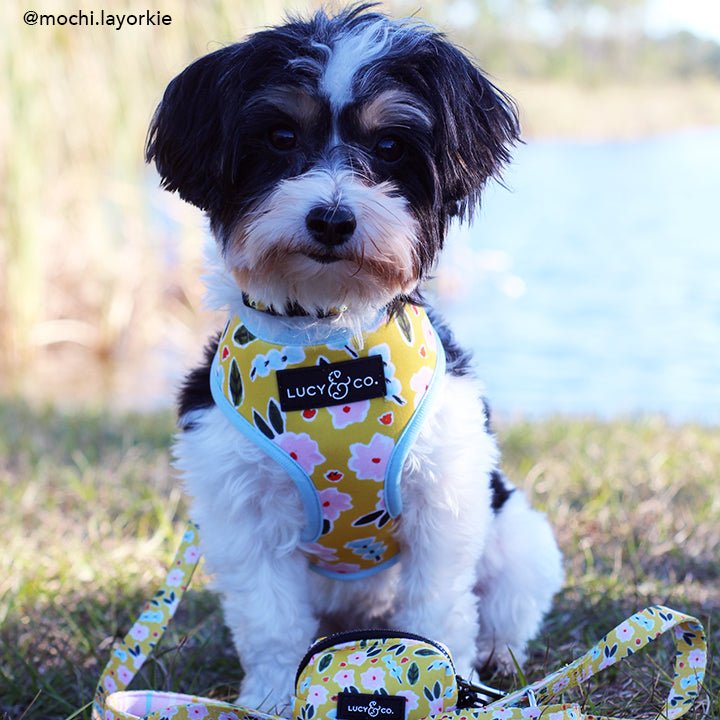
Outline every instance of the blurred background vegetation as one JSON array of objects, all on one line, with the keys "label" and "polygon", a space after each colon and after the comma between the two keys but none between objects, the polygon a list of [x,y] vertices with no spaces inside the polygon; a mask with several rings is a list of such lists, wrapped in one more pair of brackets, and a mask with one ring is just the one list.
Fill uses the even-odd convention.
[{"label": "blurred background vegetation", "polygon": [[[157,176],[142,162],[146,128],[168,81],[193,59],[280,19],[286,11],[304,11],[318,4],[278,0],[159,0],[149,8],[172,15],[170,27],[29,27],[22,13],[143,12],[148,5],[131,0],[4,0],[0,5],[0,498],[0,531],[5,551],[0,554],[0,718],[71,718],[88,699],[114,638],[123,634],[169,562],[187,510],[170,464],[172,378],[199,357],[205,334],[218,320],[201,309],[201,251],[206,232],[201,214],[158,188]],[[663,601],[695,613],[709,626],[715,655],[720,642],[717,621],[720,581],[717,558],[720,507],[717,490],[718,446],[716,429],[669,425],[660,421],[632,423],[548,420],[500,427],[507,471],[550,515],[567,558],[568,584],[534,649],[527,676],[537,678],[565,662],[643,603]],[[442,28],[518,100],[526,138],[634,138],[687,128],[720,126],[720,45],[686,31],[660,33],[651,22],[659,0],[393,0],[381,6],[396,16],[418,15]],[[217,602],[203,587],[202,577],[181,609],[170,637],[139,685],[228,697],[241,674],[222,627]],[[669,658],[662,656],[656,672],[628,680],[627,669],[613,677],[598,701],[618,714],[647,714],[658,706]],[[720,718],[720,683],[715,668],[692,718]],[[162,406],[161,413],[108,416],[107,409]],[[656,227],[643,216],[650,252],[656,252]],[[653,206],[650,215],[662,224],[668,218]],[[713,266],[708,252],[697,263]]]},{"label": "blurred background vegetation", "polygon": [[[23,16],[28,3],[6,0],[0,9],[0,188],[0,391],[6,395],[137,406],[161,394],[151,391],[167,380],[165,356],[185,355],[185,366],[199,354],[199,337],[212,322],[201,310],[200,256],[205,223],[198,212],[158,189],[156,176],[142,162],[147,124],[167,82],[189,62],[264,25],[279,21],[286,11],[307,11],[318,3],[261,0],[194,2],[182,0],[156,6],[173,17],[171,26],[121,28],[24,25]],[[381,6],[399,17],[416,13],[442,28],[519,100],[526,136],[626,137],[684,127],[720,124],[720,44],[685,31],[651,35],[648,23],[657,0],[451,0],[393,0]],[[41,0],[34,9],[41,13],[99,12],[128,13],[140,11],[134,1],[68,3],[62,0]]]}]

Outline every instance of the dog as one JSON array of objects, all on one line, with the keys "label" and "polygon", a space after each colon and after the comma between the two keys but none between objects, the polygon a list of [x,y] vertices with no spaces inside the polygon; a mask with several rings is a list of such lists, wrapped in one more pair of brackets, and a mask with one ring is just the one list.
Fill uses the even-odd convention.
[{"label": "dog", "polygon": [[389,626],[435,637],[448,645],[462,675],[489,664],[507,672],[526,658],[526,644],[536,633],[563,579],[561,556],[546,518],[502,474],[488,409],[469,357],[421,293],[434,268],[452,219],[470,219],[488,179],[499,176],[520,133],[515,103],[442,34],[416,21],[391,19],[365,4],[331,14],[324,11],[259,32],[198,59],[169,83],[147,132],[146,160],[155,164],[163,186],[206,213],[217,250],[216,270],[208,282],[211,301],[229,310],[228,326],[207,347],[203,363],[186,376],[179,398],[179,430],[174,449],[175,463],[191,499],[191,515],[201,528],[202,549],[245,673],[238,702],[251,707],[283,708],[292,693],[296,664],[316,635],[330,628]]}]

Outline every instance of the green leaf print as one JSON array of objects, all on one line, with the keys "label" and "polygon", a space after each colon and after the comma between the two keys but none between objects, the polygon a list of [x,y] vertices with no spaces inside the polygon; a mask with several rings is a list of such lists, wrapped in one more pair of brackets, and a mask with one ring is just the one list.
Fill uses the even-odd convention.
[{"label": "green leaf print", "polygon": [[278,404],[271,398],[268,405],[268,418],[273,429],[279,435],[284,433],[284,420]]},{"label": "green leaf print", "polygon": [[381,653],[382,649],[378,643],[374,642],[372,646],[368,649],[366,653],[367,657],[372,657],[377,655]]},{"label": "green leaf print", "polygon": [[318,666],[318,672],[322,673],[331,664],[333,657],[332,653],[326,653],[320,660]]},{"label": "green leaf print", "polygon": [[274,439],[275,435],[266,422],[259,413],[255,410],[253,410],[253,420],[255,425],[264,435],[270,439]]},{"label": "green leaf print", "polygon": [[407,672],[407,678],[410,685],[414,685],[418,682],[420,674],[419,668],[416,662],[413,661],[409,666]]},{"label": "green leaf print", "polygon": [[230,396],[234,406],[237,408],[242,404],[243,398],[243,386],[241,374],[237,361],[233,358],[231,362],[229,378],[229,386]]},{"label": "green leaf print", "polygon": [[420,648],[415,650],[413,654],[417,656],[431,656],[437,655],[441,654],[437,651],[428,648]]},{"label": "green leaf print", "polygon": [[233,335],[233,339],[237,344],[241,346],[245,346],[256,340],[256,336],[254,336],[244,325],[240,325]]},{"label": "green leaf print", "polygon": [[404,310],[396,316],[396,321],[404,337],[409,344],[412,344],[413,340],[413,333],[412,326],[408,317],[405,310]]}]

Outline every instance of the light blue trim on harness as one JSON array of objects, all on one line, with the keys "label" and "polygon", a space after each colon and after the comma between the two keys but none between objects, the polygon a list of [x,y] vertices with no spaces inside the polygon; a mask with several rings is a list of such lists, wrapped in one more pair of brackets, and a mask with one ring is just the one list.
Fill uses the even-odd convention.
[{"label": "light blue trim on harness", "polygon": [[[219,347],[211,365],[210,390],[215,403],[229,421],[247,438],[259,446],[289,474],[298,489],[304,509],[306,521],[300,536],[301,541],[307,543],[316,541],[322,536],[323,519],[319,496],[311,477],[281,448],[261,432],[233,407],[223,390],[225,380],[223,370],[219,363]],[[392,518],[397,518],[403,509],[400,483],[403,466],[411,449],[421,430],[423,421],[436,397],[438,387],[446,369],[446,358],[444,348],[435,328],[431,324],[437,345],[436,364],[429,387],[395,444],[387,466],[384,481],[384,498],[387,511]],[[311,325],[305,328],[294,328],[287,321],[269,337],[268,328],[277,324],[278,317],[271,316],[272,322],[265,322],[268,314],[243,306],[243,312],[238,314],[249,331],[266,342],[298,346],[337,343],[343,344],[351,341],[352,333],[345,328],[333,328],[329,333],[327,326]],[[375,566],[351,573],[340,573],[309,563],[312,570],[328,578],[343,580],[363,579],[391,566],[398,562],[401,557],[397,554]],[[262,336],[258,332],[262,326]]]},{"label": "light blue trim on harness", "polygon": [[384,492],[386,508],[391,517],[395,518],[399,516],[402,510],[402,501],[400,485],[400,480],[403,467],[412,446],[420,433],[423,422],[437,393],[440,379],[444,376],[446,368],[446,359],[444,347],[434,327],[431,322],[432,329],[436,339],[437,358],[435,367],[429,387],[395,445],[386,469]]},{"label": "light blue trim on harness", "polygon": [[218,361],[217,353],[212,364],[210,379],[210,388],[213,399],[226,418],[248,439],[258,445],[288,473],[296,484],[304,507],[306,522],[300,537],[303,542],[315,542],[322,534],[323,521],[319,497],[312,480],[296,462],[283,450],[248,421],[233,407],[223,391],[222,385],[225,381],[223,370]]}]

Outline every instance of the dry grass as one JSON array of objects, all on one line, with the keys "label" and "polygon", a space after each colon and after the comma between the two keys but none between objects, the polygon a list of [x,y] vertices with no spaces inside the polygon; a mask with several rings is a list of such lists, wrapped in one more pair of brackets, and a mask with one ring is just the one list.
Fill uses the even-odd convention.
[{"label": "dry grass", "polygon": [[[7,510],[0,517],[4,551],[0,556],[0,717],[16,718],[32,705],[27,717],[68,718],[88,701],[113,639],[123,635],[169,563],[182,527],[186,507],[169,470],[168,451],[173,422],[168,414],[124,417],[32,411],[22,404],[0,403],[0,489]],[[577,656],[621,620],[645,605],[661,602],[698,616],[709,629],[711,650],[720,647],[717,613],[720,609],[720,499],[716,490],[720,453],[716,429],[669,425],[657,419],[610,423],[558,419],[534,423],[515,423],[501,427],[506,469],[550,515],[567,558],[567,581],[523,671],[534,680]],[[135,685],[229,698],[242,674],[221,619],[216,599],[206,590],[202,575],[183,603],[161,650]],[[664,643],[603,674],[579,696],[587,708],[625,717],[650,715],[661,706],[673,657],[671,645]],[[720,674],[716,660],[707,677],[707,693],[690,716],[695,720],[720,717]]]}]

